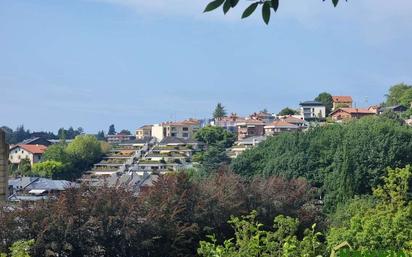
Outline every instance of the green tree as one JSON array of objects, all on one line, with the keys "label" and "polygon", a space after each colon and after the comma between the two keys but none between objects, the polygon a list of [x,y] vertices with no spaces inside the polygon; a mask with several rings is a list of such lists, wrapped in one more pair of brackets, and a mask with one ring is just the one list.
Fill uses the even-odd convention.
[{"label": "green tree", "polygon": [[235,134],[228,131],[221,127],[213,126],[209,125],[198,130],[195,135],[195,139],[208,145],[221,145],[225,147],[231,147],[236,140],[236,136]]},{"label": "green tree", "polygon": [[116,125],[112,124],[109,126],[108,135],[115,135],[116,133],[115,126]]},{"label": "green tree", "polygon": [[25,240],[21,240],[16,242],[10,247],[11,257],[30,257],[30,251],[32,247],[34,244],[34,240],[30,240],[26,241]]},{"label": "green tree", "polygon": [[281,116],[290,115],[294,115],[298,114],[298,111],[295,110],[288,107],[287,107],[283,109],[277,114]]},{"label": "green tree", "polygon": [[298,240],[297,233],[299,224],[298,220],[281,215],[276,217],[274,221],[273,231],[263,229],[263,225],[256,220],[257,213],[254,211],[246,216],[242,216],[242,218],[232,217],[229,222],[235,231],[235,237],[224,241],[222,245],[217,244],[217,239],[213,236],[208,236],[211,242],[201,241],[198,250],[199,255],[205,257],[255,257],[260,256],[267,257],[272,256],[293,257],[297,256],[310,257],[315,257],[324,253],[324,247],[320,240],[322,234],[315,231],[315,224],[311,230],[306,230],[303,240]]},{"label": "green tree", "polygon": [[65,175],[66,169],[65,165],[61,162],[55,161],[43,161],[45,162],[35,163],[33,166],[32,171],[33,175],[41,177],[44,177],[54,179],[63,179],[67,177]]},{"label": "green tree", "polygon": [[96,136],[97,139],[100,140],[105,140],[105,135],[103,130],[101,131],[99,131]]},{"label": "green tree", "polygon": [[[406,96],[403,98],[406,92],[410,90],[412,87],[406,84],[402,83],[390,87],[389,92],[386,96],[387,97],[385,105],[387,106],[391,106],[399,104],[401,104],[403,99],[404,102],[406,100]],[[410,101],[409,104],[408,102],[406,106],[408,106],[410,105]]]},{"label": "green tree", "polygon": [[324,92],[322,93],[320,93],[314,100],[322,103],[326,108],[326,115],[329,115],[333,107],[333,103],[332,96],[330,93]]},{"label": "green tree", "polygon": [[70,157],[66,151],[66,149],[67,145],[64,143],[59,143],[49,146],[47,149],[44,153],[42,157],[42,160],[45,161],[55,161],[59,162],[64,163],[70,162]]},{"label": "green tree", "polygon": [[396,252],[401,251],[412,254],[412,204],[411,200],[412,184],[412,170],[409,165],[404,168],[388,169],[388,174],[384,179],[384,185],[376,188],[373,193],[376,203],[368,202],[369,209],[364,207],[365,200],[354,200],[342,207],[352,215],[340,216],[343,221],[337,224],[333,224],[327,236],[329,249],[344,241],[348,241],[353,248],[364,252],[374,250],[392,250]]},{"label": "green tree", "polygon": [[27,176],[31,175],[31,163],[30,159],[26,158],[24,159],[22,159],[18,165],[17,171],[19,175]]},{"label": "green tree", "polygon": [[[270,20],[271,13],[277,11],[279,6],[279,0],[265,0],[261,1],[256,1],[250,4],[244,11],[242,15],[242,19],[250,16],[257,8],[260,4],[262,7],[262,16],[264,23],[268,24]],[[225,15],[231,8],[235,8],[239,2],[239,0],[214,0],[208,4],[203,12],[208,12],[216,9],[222,6]],[[336,7],[338,4],[339,0],[332,0],[333,5]]]},{"label": "green tree", "polygon": [[221,103],[218,103],[214,111],[213,116],[216,119],[222,118],[222,117],[226,116],[226,112],[225,109]]}]

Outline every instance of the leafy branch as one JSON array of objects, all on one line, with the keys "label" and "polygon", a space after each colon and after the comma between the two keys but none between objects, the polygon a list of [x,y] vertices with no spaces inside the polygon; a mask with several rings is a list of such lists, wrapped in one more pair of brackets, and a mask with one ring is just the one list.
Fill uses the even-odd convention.
[{"label": "leafy branch", "polygon": [[[275,12],[278,10],[279,4],[279,0],[260,0],[254,2],[247,7],[244,11],[241,18],[246,18],[253,14],[259,5],[263,6],[262,7],[262,15],[263,21],[268,25],[272,11]],[[207,5],[204,12],[209,12],[214,10],[222,6],[224,14],[228,13],[231,8],[235,8],[239,2],[239,0],[214,0]],[[331,0],[335,8],[338,4],[340,0]],[[327,0],[321,0],[324,2]]]}]

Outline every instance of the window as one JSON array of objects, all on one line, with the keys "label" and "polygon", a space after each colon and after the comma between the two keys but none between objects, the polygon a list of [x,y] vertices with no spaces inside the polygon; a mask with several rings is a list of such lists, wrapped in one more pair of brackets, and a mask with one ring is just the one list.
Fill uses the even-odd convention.
[{"label": "window", "polygon": [[183,133],[182,136],[187,138],[189,136],[188,133]]},{"label": "window", "polygon": [[188,131],[189,130],[188,127],[183,127],[183,131]]},{"label": "window", "polygon": [[171,135],[172,137],[176,137],[176,133],[171,133]]}]

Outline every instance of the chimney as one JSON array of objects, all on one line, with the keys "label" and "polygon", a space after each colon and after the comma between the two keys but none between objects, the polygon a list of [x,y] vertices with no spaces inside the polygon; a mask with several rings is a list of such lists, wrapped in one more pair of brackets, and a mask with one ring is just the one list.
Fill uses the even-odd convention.
[{"label": "chimney", "polygon": [[8,152],[9,148],[5,141],[5,133],[1,128],[0,131],[0,205],[6,201],[8,194]]}]

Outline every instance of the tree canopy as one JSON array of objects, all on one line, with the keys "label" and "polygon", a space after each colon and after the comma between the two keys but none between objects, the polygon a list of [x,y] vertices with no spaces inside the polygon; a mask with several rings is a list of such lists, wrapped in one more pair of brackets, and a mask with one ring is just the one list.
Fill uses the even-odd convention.
[{"label": "tree canopy", "polygon": [[282,109],[282,110],[277,114],[281,116],[290,115],[294,115],[298,114],[298,111],[295,110],[288,107],[286,107]]},{"label": "tree canopy", "polygon": [[372,188],[380,184],[387,167],[401,167],[412,162],[412,129],[394,120],[383,117],[370,117],[341,124],[337,124],[314,128],[304,133],[289,133],[270,138],[260,144],[256,148],[248,150],[232,161],[231,167],[236,172],[245,176],[261,175],[265,176],[272,175],[284,176],[288,178],[305,177],[316,186],[322,188],[326,207],[333,209],[337,203],[346,201],[356,195],[371,193]]},{"label": "tree canopy", "polygon": [[213,117],[216,119],[224,117],[227,114],[225,109],[223,105],[220,103],[218,103],[213,113]]},{"label": "tree canopy", "polygon": [[320,93],[314,100],[322,103],[326,108],[326,115],[329,115],[333,107],[333,103],[332,96],[330,93],[324,92],[322,93]]}]

